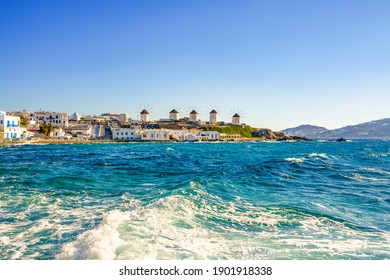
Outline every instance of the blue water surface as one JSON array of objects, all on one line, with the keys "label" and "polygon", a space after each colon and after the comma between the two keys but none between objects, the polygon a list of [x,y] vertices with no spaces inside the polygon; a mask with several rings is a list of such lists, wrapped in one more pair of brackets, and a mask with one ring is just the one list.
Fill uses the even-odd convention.
[{"label": "blue water surface", "polygon": [[355,141],[351,142],[166,143],[110,143],[0,146],[0,259],[390,259],[390,141]]}]

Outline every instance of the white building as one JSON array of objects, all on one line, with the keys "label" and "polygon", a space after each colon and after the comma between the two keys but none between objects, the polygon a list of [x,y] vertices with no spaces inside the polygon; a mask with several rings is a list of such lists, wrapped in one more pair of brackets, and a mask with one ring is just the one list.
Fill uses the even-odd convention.
[{"label": "white building", "polygon": [[143,109],[140,114],[140,118],[142,122],[148,122],[149,120],[149,112],[145,109]]},{"label": "white building", "polygon": [[209,122],[211,125],[217,122],[218,122],[218,115],[217,111],[213,109],[210,113],[209,116]]},{"label": "white building", "polygon": [[177,121],[179,118],[179,114],[177,110],[173,109],[174,110],[170,111],[169,115],[169,119],[172,120]]},{"label": "white building", "polygon": [[61,139],[65,138],[65,134],[66,134],[63,128],[54,128],[52,132],[50,132],[50,137],[54,139]]},{"label": "white building", "polygon": [[69,116],[70,121],[71,120],[80,121],[82,117],[79,113],[75,112],[73,115]]},{"label": "white building", "polygon": [[202,140],[211,141],[216,141],[220,139],[220,133],[215,131],[203,131],[198,133],[197,134],[198,138]]},{"label": "white building", "polygon": [[77,135],[77,137],[82,138],[90,138],[93,136],[92,133],[93,132],[92,125],[88,124],[74,124],[76,125],[72,125],[66,128],[65,127],[65,132],[66,132],[73,135]]},{"label": "white building", "polygon": [[192,122],[198,122],[199,119],[198,114],[195,110],[192,110],[190,113],[189,117],[189,121]]},{"label": "white building", "polygon": [[237,113],[235,113],[232,118],[232,124],[235,125],[240,125],[240,115]]},{"label": "white building", "polygon": [[[171,138],[180,142],[189,141],[190,141],[190,136],[192,133],[185,129],[181,130],[169,130],[169,134],[170,138]],[[193,139],[192,141],[194,141]]]},{"label": "white building", "polygon": [[142,130],[141,131],[141,140],[148,141],[169,141],[169,131],[165,129],[144,129]]},{"label": "white building", "polygon": [[140,129],[139,127],[134,127],[132,128],[112,128],[112,139],[119,140],[141,140]]},{"label": "white building", "polygon": [[26,128],[24,128],[20,127],[20,117],[7,115],[5,111],[0,111],[0,129],[1,137],[4,141],[5,140],[26,139],[27,135],[26,132]]},{"label": "white building", "polygon": [[53,126],[66,127],[68,126],[68,114],[66,113],[46,112],[36,112],[34,113],[30,113],[29,116],[30,121],[35,121],[39,123],[44,123],[49,124],[50,122]]}]

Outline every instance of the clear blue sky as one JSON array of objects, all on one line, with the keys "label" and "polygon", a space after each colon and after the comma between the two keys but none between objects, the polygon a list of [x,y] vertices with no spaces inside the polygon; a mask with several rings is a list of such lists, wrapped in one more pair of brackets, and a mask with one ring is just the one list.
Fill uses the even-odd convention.
[{"label": "clear blue sky", "polygon": [[390,1],[360,0],[341,1],[273,1],[269,0],[247,1],[208,0],[180,1],[132,1],[128,0],[82,1],[39,1],[0,0],[0,110],[45,110],[87,114],[99,114],[105,112],[127,113],[135,118],[140,104],[148,104],[152,109],[152,118],[166,117],[172,106],[178,106],[181,114],[188,114],[190,107],[197,107],[204,120],[213,105],[220,111],[221,119],[230,120],[232,109],[239,108],[243,111],[244,121],[257,127],[266,127],[277,130],[307,123],[333,128],[382,118],[390,117]]}]

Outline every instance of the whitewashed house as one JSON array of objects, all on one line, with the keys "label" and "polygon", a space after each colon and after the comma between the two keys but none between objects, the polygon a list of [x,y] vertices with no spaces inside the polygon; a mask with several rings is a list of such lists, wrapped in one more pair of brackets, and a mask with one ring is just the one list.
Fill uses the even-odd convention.
[{"label": "whitewashed house", "polygon": [[181,130],[169,130],[169,132],[170,138],[176,140],[180,142],[189,141],[190,141],[189,138],[192,133],[185,129]]},{"label": "whitewashed house", "polygon": [[65,132],[73,135],[77,135],[78,138],[83,138],[85,139],[90,138],[92,137],[93,129],[92,125],[88,124],[74,124],[76,125],[72,125],[66,128],[65,127]]},{"label": "whitewashed house", "polygon": [[0,132],[2,135],[3,140],[11,140],[22,139],[26,139],[27,135],[26,132],[26,128],[20,127],[20,117],[7,115],[7,113],[3,111],[0,111]]},{"label": "whitewashed house", "polygon": [[57,139],[64,139],[66,134],[64,129],[59,127],[57,128],[58,127],[54,128],[52,132],[50,132],[50,138]]},{"label": "whitewashed house", "polygon": [[199,132],[198,136],[201,140],[212,141],[216,141],[220,139],[220,133],[216,131],[201,131],[203,132]]},{"label": "whitewashed house", "polygon": [[117,140],[141,140],[140,129],[139,127],[134,127],[132,128],[112,128],[112,139]]},{"label": "whitewashed house", "polygon": [[36,112],[34,113],[30,113],[29,116],[30,121],[35,121],[39,123],[43,123],[50,124],[50,122],[53,126],[66,127],[68,126],[68,115],[67,113],[47,112]]},{"label": "whitewashed house", "polygon": [[144,129],[142,130],[141,131],[141,140],[146,141],[168,141],[170,140],[169,135],[169,131],[165,129]]}]

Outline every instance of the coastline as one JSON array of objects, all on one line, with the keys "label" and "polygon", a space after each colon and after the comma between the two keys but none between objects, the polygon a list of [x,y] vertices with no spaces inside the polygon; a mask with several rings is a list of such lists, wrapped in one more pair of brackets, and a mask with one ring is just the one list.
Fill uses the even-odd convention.
[{"label": "coastline", "polygon": [[296,142],[299,140],[285,140],[281,141],[281,140],[270,139],[248,138],[243,138],[239,139],[235,139],[232,141],[220,141],[222,140],[214,141],[190,142],[181,142],[173,140],[165,141],[159,141],[139,140],[135,141],[129,140],[123,140],[105,139],[101,140],[93,139],[65,139],[61,140],[57,139],[42,139],[24,140],[8,141],[4,141],[0,142],[0,146],[8,146],[29,145],[52,144],[80,144],[103,143],[148,143],[146,142],[164,143],[217,143],[215,142],[222,143],[226,142],[230,143],[253,142]]}]

